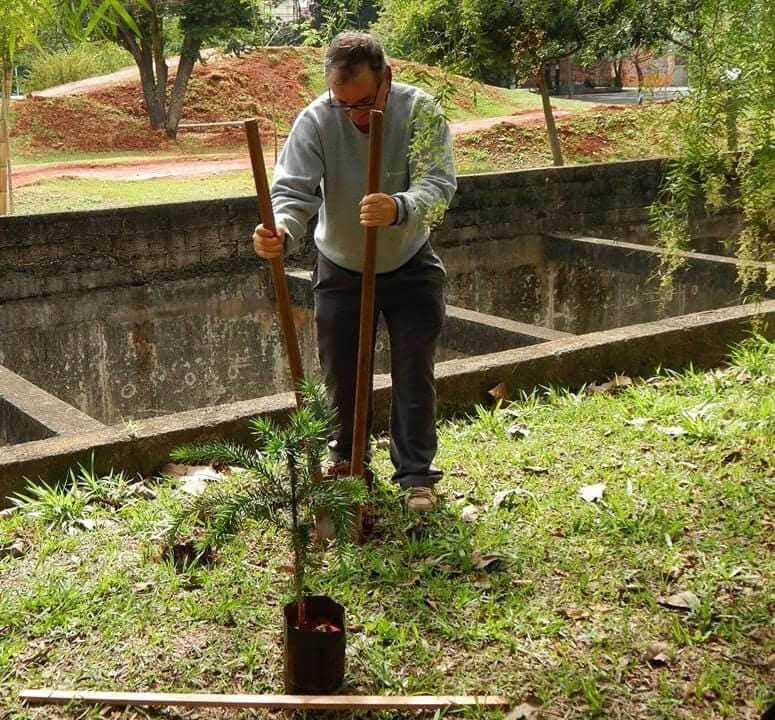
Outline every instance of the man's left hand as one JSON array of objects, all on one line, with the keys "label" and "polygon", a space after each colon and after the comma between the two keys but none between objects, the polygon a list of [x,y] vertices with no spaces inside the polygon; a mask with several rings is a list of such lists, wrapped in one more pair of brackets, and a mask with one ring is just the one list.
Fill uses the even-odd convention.
[{"label": "man's left hand", "polygon": [[369,227],[385,227],[391,225],[396,221],[398,212],[397,201],[390,195],[382,193],[368,194],[360,201],[360,221],[361,225]]}]

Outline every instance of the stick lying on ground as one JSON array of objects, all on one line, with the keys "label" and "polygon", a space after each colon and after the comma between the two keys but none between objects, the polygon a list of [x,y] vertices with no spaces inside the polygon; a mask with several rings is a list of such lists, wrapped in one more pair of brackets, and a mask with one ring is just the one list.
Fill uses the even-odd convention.
[{"label": "stick lying on ground", "polygon": [[[270,261],[276,297],[277,308],[285,340],[293,388],[296,395],[297,406],[301,407],[300,387],[303,377],[303,371],[300,350],[290,302],[287,280],[284,267],[284,259],[282,255]],[[244,122],[250,154],[258,200],[260,218],[264,227],[274,232],[276,229],[269,188],[267,180],[263,153],[257,119],[251,119]]]},{"label": "stick lying on ground", "polygon": [[73,702],[101,705],[124,706],[177,706],[200,707],[263,708],[296,709],[345,710],[391,709],[396,710],[425,710],[442,709],[454,706],[502,707],[512,704],[507,698],[500,696],[464,696],[440,695],[418,696],[365,696],[343,695],[318,696],[306,695],[229,695],[198,693],[143,693],[123,692],[67,691],[48,689],[25,689],[20,692],[20,698],[28,703],[64,705]]}]

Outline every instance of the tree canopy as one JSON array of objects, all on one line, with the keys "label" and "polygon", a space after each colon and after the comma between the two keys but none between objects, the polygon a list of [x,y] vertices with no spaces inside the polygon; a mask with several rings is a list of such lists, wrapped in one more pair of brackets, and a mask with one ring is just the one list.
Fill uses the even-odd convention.
[{"label": "tree canopy", "polygon": [[[740,210],[743,226],[734,249],[738,258],[747,261],[775,261],[775,44],[775,6],[768,0],[683,0],[675,9],[674,40],[686,52],[691,92],[680,104],[675,130],[679,133],[685,149],[681,157],[671,161],[662,199],[653,210],[662,244],[670,251],[691,249],[691,218],[700,202],[709,213],[728,203]],[[764,280],[769,287],[775,286],[775,272],[750,263],[743,266],[742,277],[747,288],[755,280]],[[677,252],[668,252],[665,263],[664,284],[671,287],[672,271],[682,262]]]},{"label": "tree canopy", "polygon": [[[222,38],[235,28],[250,27],[255,18],[250,0],[221,0],[217,4],[207,0],[127,0],[126,13],[112,8],[97,21],[91,20],[90,26],[129,51],[138,67],[147,111],[152,127],[166,130],[167,134],[174,138],[181,118],[188,82],[204,45]],[[173,87],[168,91],[169,68],[167,58],[165,23],[174,20],[178,21],[182,37],[179,61]]]}]

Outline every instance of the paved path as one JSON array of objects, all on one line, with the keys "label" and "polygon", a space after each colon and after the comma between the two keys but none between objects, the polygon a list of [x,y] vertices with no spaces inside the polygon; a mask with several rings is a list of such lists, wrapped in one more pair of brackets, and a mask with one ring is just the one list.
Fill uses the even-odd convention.
[{"label": "paved path", "polygon": [[[627,104],[638,104],[638,92],[636,88],[625,88],[624,90],[605,93],[586,93],[574,94],[572,99],[585,102],[616,105]],[[659,101],[675,100],[688,94],[688,88],[675,86],[661,89],[656,89],[653,93],[647,90],[643,90],[643,103]],[[557,96],[567,98],[567,95]]]}]

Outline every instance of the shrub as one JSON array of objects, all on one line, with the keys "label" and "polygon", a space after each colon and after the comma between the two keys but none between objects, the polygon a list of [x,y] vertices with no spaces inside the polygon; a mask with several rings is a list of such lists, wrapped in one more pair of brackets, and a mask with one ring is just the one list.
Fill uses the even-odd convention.
[{"label": "shrub", "polygon": [[25,91],[41,90],[58,85],[76,81],[99,75],[106,74],[134,64],[131,54],[111,42],[103,42],[83,43],[67,50],[55,51],[41,51],[31,57],[27,64],[27,75],[23,83]]}]

